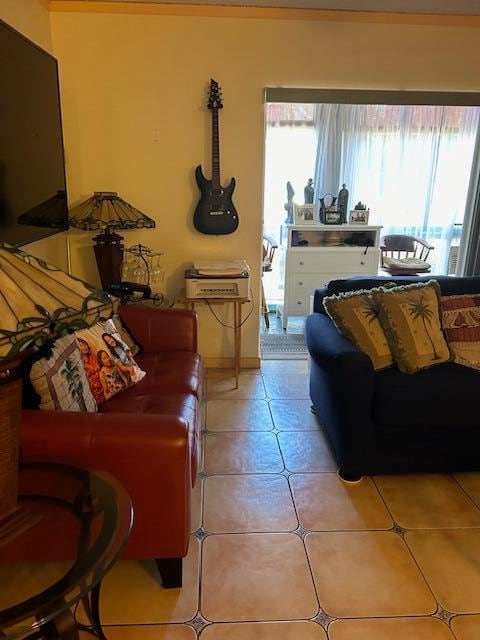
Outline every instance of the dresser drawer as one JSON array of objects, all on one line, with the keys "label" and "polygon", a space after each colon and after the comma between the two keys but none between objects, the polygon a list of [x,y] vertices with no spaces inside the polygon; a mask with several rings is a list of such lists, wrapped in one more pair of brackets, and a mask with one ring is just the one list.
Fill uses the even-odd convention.
[{"label": "dresser drawer", "polygon": [[288,315],[294,316],[296,315],[305,316],[309,315],[310,311],[310,297],[311,293],[308,294],[304,293],[296,292],[296,295],[288,296],[288,302],[285,303],[285,310]]},{"label": "dresser drawer", "polygon": [[327,286],[331,280],[347,279],[359,274],[357,272],[346,272],[332,274],[327,273],[311,274],[292,274],[288,277],[285,295],[285,304],[287,315],[308,315],[310,312],[310,297],[314,294],[315,290]]},{"label": "dresser drawer", "polygon": [[291,274],[288,279],[287,285],[289,298],[293,300],[297,298],[299,299],[303,297],[312,295],[315,289],[323,287],[333,278],[327,274],[309,274],[299,273],[297,274]]},{"label": "dresser drawer", "polygon": [[369,248],[366,255],[364,248],[353,249],[348,248],[339,250],[323,249],[314,252],[302,253],[298,252],[292,253],[288,256],[288,269],[290,273],[345,273],[350,272],[364,274],[373,274],[377,273],[379,256],[378,249],[373,248]]}]

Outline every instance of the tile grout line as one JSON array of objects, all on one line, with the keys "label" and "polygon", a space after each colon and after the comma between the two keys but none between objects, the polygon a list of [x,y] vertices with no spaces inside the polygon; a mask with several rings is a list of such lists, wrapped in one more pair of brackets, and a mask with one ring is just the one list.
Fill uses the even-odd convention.
[{"label": "tile grout line", "polygon": [[387,511],[390,516],[393,523],[393,525],[392,529],[398,524],[385,499],[379,488],[375,479],[375,476],[364,476],[370,478],[371,478],[372,481],[376,491],[378,495],[385,507]]},{"label": "tile grout line", "polygon": [[[305,538],[310,532],[301,527],[297,506],[294,498],[290,478],[294,473],[290,472],[287,468],[283,451],[280,445],[278,430],[271,409],[270,402],[275,399],[270,398],[268,396],[264,399],[268,405],[273,428],[267,431],[261,430],[267,433],[272,431],[273,429],[277,429],[277,433],[274,433],[277,444],[283,463],[284,471],[279,473],[275,472],[250,472],[208,474],[214,476],[222,475],[229,476],[236,475],[240,476],[261,475],[269,476],[274,475],[283,475],[287,480],[290,495],[296,516],[298,525],[297,529],[302,528],[304,532],[304,536],[297,534],[302,539],[302,543],[310,575],[314,589],[318,605],[320,610],[314,618],[318,617],[323,611],[321,604],[310,561],[305,542]],[[426,615],[429,617],[438,617],[450,627],[450,622],[453,616],[448,621],[436,615],[440,610],[445,611],[441,607],[414,555],[407,543],[401,535],[405,547],[422,577],[427,588],[431,594],[434,601],[437,605],[437,609],[434,613]],[[377,494],[380,498],[386,509],[393,523],[393,530],[397,524],[374,478],[372,477],[373,483]],[[315,622],[324,628],[328,635],[328,625],[336,618],[332,618],[326,614],[328,618],[327,623],[323,624],[318,621],[311,618],[309,620]],[[228,535],[241,535],[247,533],[260,535],[267,532],[229,532]],[[268,532],[282,534],[294,533],[294,531],[279,531],[277,532]],[[240,431],[237,429],[233,429],[227,433],[235,432],[240,433],[245,433],[245,431]],[[238,400],[257,400],[257,398],[240,398]],[[205,491],[202,497],[203,509],[205,505]],[[477,509],[478,507],[468,494],[466,494]],[[308,430],[291,430],[294,431],[315,431],[310,429]],[[322,473],[322,472],[302,472],[297,473]],[[380,531],[376,529],[365,530],[368,531]],[[382,616],[377,616],[373,618],[382,619]],[[262,372],[262,383],[265,385]],[[218,624],[226,624],[229,622],[226,621]],[[466,492],[462,486],[460,485],[465,494]],[[220,535],[222,534],[208,534],[211,535]],[[202,510],[202,517],[205,515]],[[325,473],[334,473],[330,471]],[[457,479],[454,480],[459,484]],[[201,580],[202,574],[199,575]],[[394,616],[397,617],[405,617],[403,616]],[[224,531],[223,535],[227,535]],[[212,432],[215,433],[222,433],[220,432]],[[247,430],[251,432],[253,430]],[[204,522],[202,518],[202,523]],[[424,613],[421,617],[425,615]],[[272,620],[271,622],[276,622]]]},{"label": "tile grout line", "polygon": [[[427,616],[436,619],[438,611],[444,610],[420,566],[405,538],[405,533],[408,533],[409,529],[405,528],[398,524],[383,495],[375,480],[375,476],[370,476],[379,495],[393,521],[394,525],[390,531],[397,533],[400,537],[405,547],[416,566],[435,602],[437,606],[437,610]],[[395,531],[396,527],[400,528],[402,532]],[[450,624],[448,621],[447,624],[450,628]]]},{"label": "tile grout line", "polygon": [[480,511],[480,507],[467,491],[456,477],[454,472],[450,474],[454,481],[459,487],[473,505],[478,511]]},{"label": "tile grout line", "polygon": [[[428,616],[434,618],[438,618],[447,624],[449,628],[454,617],[463,614],[456,612],[452,612],[445,609],[436,596],[428,580],[420,566],[414,554],[405,538],[405,534],[411,531],[442,531],[474,529],[479,527],[438,527],[410,529],[402,526],[398,524],[375,480],[375,476],[369,476],[373,481],[378,493],[391,517],[394,523],[394,527],[390,531],[394,530],[396,526],[402,530],[400,535],[410,555],[413,559],[419,571],[434,599],[437,605],[437,610]],[[445,474],[451,476],[459,485],[462,490],[466,493],[463,487],[458,482],[453,474]],[[441,616],[443,611],[450,615],[446,618]],[[478,509],[477,506],[471,498],[474,506]],[[466,494],[469,498],[470,496]]]},{"label": "tile grout line", "polygon": [[[261,475],[270,476],[274,475],[278,476],[283,475],[287,471],[284,456],[280,444],[277,433],[273,433],[283,464],[283,469],[281,473],[265,473],[261,474],[249,473],[227,474],[211,474],[214,475],[235,475],[242,476]],[[320,607],[318,594],[304,540],[300,535],[302,546],[307,564],[310,577],[314,591],[318,610],[316,616],[320,613]],[[293,506],[297,523],[296,531],[300,526],[300,522],[288,477],[286,477],[287,484],[291,501]],[[201,598],[201,586],[203,575],[203,539],[201,545],[202,556],[200,568],[200,573],[199,580],[200,584],[199,589],[199,611],[201,615],[201,607],[202,603]],[[273,426],[271,431],[276,428],[275,422],[270,408],[268,395],[266,392],[266,399],[270,417]],[[204,524],[204,513],[206,490],[202,495],[202,527]],[[286,532],[277,532],[281,534],[292,534],[293,530]],[[262,383],[266,389],[262,373]],[[246,532],[239,532],[238,535],[244,535]],[[263,535],[260,532],[256,535]],[[204,631],[201,629],[200,634]],[[278,533],[276,532],[268,532],[271,533]],[[218,535],[216,534],[208,534],[211,535]]]}]

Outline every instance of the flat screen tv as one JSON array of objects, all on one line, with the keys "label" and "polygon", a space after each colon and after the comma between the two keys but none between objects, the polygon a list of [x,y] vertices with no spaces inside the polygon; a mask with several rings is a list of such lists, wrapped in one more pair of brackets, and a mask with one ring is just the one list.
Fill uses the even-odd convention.
[{"label": "flat screen tv", "polygon": [[68,228],[68,216],[57,62],[53,57],[0,20],[0,240],[18,246],[38,240]]}]

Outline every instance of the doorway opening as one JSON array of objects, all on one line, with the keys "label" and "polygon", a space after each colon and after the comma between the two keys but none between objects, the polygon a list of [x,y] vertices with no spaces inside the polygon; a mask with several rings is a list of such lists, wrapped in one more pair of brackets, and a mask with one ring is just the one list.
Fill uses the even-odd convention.
[{"label": "doorway opening", "polygon": [[[381,235],[398,234],[421,238],[434,247],[429,256],[432,274],[456,274],[459,248],[464,241],[463,226],[474,151],[479,129],[480,106],[405,104],[406,97],[399,93],[394,95],[404,104],[356,103],[339,102],[341,91],[336,91],[336,102],[266,101],[266,114],[264,204],[264,233],[278,246],[271,270],[264,273],[262,279],[269,322],[262,321],[262,337],[276,334],[303,335],[305,312],[297,316],[289,310],[286,331],[282,323],[289,277],[287,258],[288,225],[295,222],[292,213],[295,204],[304,205],[312,187],[315,223],[319,225],[320,199],[330,194],[337,199],[343,184],[348,190],[348,211],[361,201],[369,210],[368,225],[382,225]],[[382,94],[379,99],[389,92],[358,92]],[[335,268],[331,268],[331,279],[335,279]],[[338,265],[338,273],[346,270]],[[448,94],[441,94],[447,103]]]}]

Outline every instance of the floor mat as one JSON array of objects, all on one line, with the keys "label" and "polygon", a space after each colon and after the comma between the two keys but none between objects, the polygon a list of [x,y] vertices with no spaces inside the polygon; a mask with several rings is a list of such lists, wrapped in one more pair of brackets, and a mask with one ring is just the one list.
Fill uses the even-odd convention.
[{"label": "floor mat", "polygon": [[303,334],[261,334],[261,353],[263,359],[306,359],[308,356],[308,351],[305,342],[305,338]]}]

